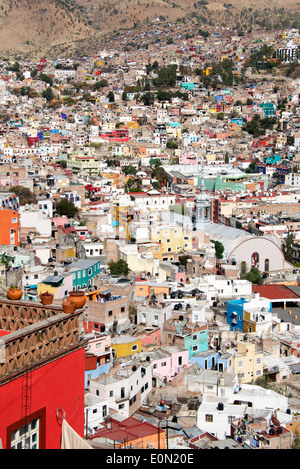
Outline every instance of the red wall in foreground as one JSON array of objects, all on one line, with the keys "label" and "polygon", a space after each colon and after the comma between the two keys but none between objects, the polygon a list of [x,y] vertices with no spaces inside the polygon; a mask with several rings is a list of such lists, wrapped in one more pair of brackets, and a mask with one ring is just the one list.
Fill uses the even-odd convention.
[{"label": "red wall in foreground", "polygon": [[[83,438],[84,434],[84,380],[85,358],[85,349],[82,348],[39,368],[32,372],[28,383],[32,382],[31,391],[30,421],[40,415],[40,434],[39,449],[59,449],[61,445],[61,421],[57,416],[57,410],[62,409],[69,425]],[[10,449],[10,432],[24,425],[24,391],[24,377],[20,377],[0,387],[0,436],[4,449]],[[58,417],[62,415],[61,410]]]}]

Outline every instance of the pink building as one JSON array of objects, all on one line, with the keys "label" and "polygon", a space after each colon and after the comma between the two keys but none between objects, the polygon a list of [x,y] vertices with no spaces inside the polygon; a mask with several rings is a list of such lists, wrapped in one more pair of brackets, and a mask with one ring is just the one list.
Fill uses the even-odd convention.
[{"label": "pink building", "polygon": [[197,152],[189,151],[179,155],[179,164],[186,165],[197,165],[201,164],[202,160],[201,156],[196,153]]},{"label": "pink building", "polygon": [[189,359],[189,355],[188,350],[180,350],[175,347],[167,347],[164,349],[157,350],[150,355],[151,359],[153,377],[161,380],[172,381],[173,377],[179,373],[183,368],[190,364]]},{"label": "pink building", "polygon": [[135,335],[136,337],[141,338],[141,344],[142,350],[144,347],[148,347],[152,345],[161,345],[161,328],[159,327],[146,327],[143,332],[139,333],[138,331]]},{"label": "pink building", "polygon": [[65,216],[61,216],[63,217],[58,217],[52,218],[52,221],[58,229],[59,226],[63,226],[62,227],[66,224],[68,223],[68,218]]},{"label": "pink building", "polygon": [[110,359],[111,345],[111,336],[97,333],[95,333],[93,338],[90,339],[88,345],[87,350],[88,348],[88,352],[98,357],[101,357],[101,360],[100,365],[104,364],[107,359]]}]

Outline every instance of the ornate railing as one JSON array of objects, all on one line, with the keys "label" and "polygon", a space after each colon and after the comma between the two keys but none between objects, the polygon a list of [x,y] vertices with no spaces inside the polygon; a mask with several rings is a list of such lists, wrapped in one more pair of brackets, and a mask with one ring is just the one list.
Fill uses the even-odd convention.
[{"label": "ornate railing", "polygon": [[53,306],[45,307],[39,303],[35,303],[23,301],[11,301],[0,298],[0,383],[13,374],[28,370],[29,367],[39,366],[43,362],[47,362],[65,353],[69,350],[78,348],[79,341],[81,348],[83,344],[80,342],[81,322],[81,317],[84,309],[77,310],[72,314],[65,314],[61,306]]}]

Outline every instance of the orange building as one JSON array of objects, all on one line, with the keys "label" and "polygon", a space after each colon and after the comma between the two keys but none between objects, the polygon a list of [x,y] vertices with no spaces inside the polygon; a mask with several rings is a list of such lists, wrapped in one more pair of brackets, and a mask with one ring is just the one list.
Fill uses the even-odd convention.
[{"label": "orange building", "polygon": [[138,297],[148,297],[150,298],[153,294],[157,297],[161,297],[165,295],[169,295],[170,291],[169,285],[167,283],[163,284],[162,284],[151,282],[145,279],[145,280],[137,276],[135,279],[135,296]]},{"label": "orange building", "polygon": [[17,211],[9,209],[0,209],[0,245],[13,245],[20,246],[19,227],[20,229],[19,215]]}]

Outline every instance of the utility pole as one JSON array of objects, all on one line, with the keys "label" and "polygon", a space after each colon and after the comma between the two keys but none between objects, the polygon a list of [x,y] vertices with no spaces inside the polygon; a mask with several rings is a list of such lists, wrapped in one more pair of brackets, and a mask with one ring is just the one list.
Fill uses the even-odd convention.
[{"label": "utility pole", "polygon": [[166,420],[166,430],[167,444],[167,449],[169,449],[168,434],[168,420]]}]

